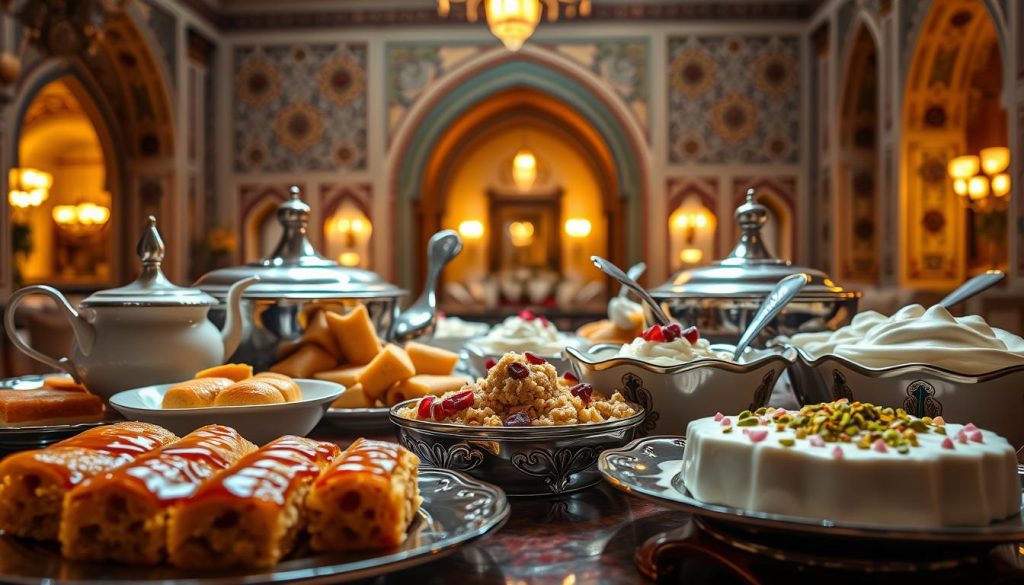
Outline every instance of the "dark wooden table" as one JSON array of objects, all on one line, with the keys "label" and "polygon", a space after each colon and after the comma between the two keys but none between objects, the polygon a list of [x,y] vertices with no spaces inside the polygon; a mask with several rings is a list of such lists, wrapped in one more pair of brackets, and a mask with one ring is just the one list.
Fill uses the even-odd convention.
[{"label": "dark wooden table", "polygon": [[[438,584],[479,585],[588,584],[605,585],[649,582],[638,569],[634,557],[647,540],[660,533],[680,529],[687,534],[686,560],[676,563],[666,562],[680,555],[662,555],[662,582],[708,584],[826,583],[830,585],[864,583],[868,576],[863,572],[824,570],[782,562],[745,552],[715,540],[691,522],[691,515],[619,491],[605,483],[571,494],[555,497],[511,497],[511,517],[505,525],[489,537],[435,562],[368,581],[377,585],[409,583],[428,585]],[[921,574],[871,574],[871,585],[919,583],[939,584],[1024,584],[1024,546],[1004,546],[992,552],[976,554],[974,562]],[[346,437],[330,426],[320,425],[311,436],[346,444],[356,437]],[[393,436],[380,435],[373,438],[396,440]],[[926,548],[920,553],[927,558],[932,554]]]}]

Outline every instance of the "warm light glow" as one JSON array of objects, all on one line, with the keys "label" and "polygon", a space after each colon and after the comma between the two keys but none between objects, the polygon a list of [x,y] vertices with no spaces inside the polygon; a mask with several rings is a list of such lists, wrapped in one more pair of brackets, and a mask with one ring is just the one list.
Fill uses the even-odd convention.
[{"label": "warm light glow", "polygon": [[995,175],[991,179],[991,193],[997,197],[1004,197],[1010,192],[1011,183],[1009,175],[1005,173]]},{"label": "warm light glow", "polygon": [[9,172],[9,203],[13,206],[19,208],[36,207],[48,198],[50,188],[53,182],[52,174],[30,168],[11,168]]},{"label": "warm light glow", "polygon": [[989,181],[986,177],[979,175],[971,177],[968,183],[968,194],[971,199],[978,200],[985,198],[989,193]]},{"label": "warm light glow", "polygon": [[483,237],[484,227],[480,221],[474,220],[467,220],[461,222],[458,226],[458,232],[463,238],[471,240],[477,240]]},{"label": "warm light glow", "polygon": [[500,40],[509,51],[518,51],[535,30],[541,15],[540,0],[487,0],[486,9],[486,19],[492,34]]},{"label": "warm light glow", "polygon": [[531,189],[535,182],[537,177],[537,161],[535,155],[530,151],[526,149],[520,149],[513,158],[512,165],[512,175],[513,181],[519,189],[525,191]]},{"label": "warm light glow", "polygon": [[953,158],[948,164],[948,172],[949,176],[955,179],[969,179],[978,173],[979,169],[979,160],[977,156],[969,155]]},{"label": "warm light glow", "polygon": [[367,220],[360,217],[351,218],[349,217],[339,217],[335,216],[328,224],[329,231],[344,236],[368,236],[372,230],[372,224]]},{"label": "warm light glow", "polygon": [[703,258],[703,251],[697,248],[686,248],[681,251],[680,256],[681,261],[688,264],[698,264]]},{"label": "warm light glow", "polygon": [[987,175],[991,176],[999,174],[1006,170],[1009,164],[1010,158],[1010,150],[1006,147],[991,147],[980,150],[980,161],[981,167]]},{"label": "warm light glow", "polygon": [[517,247],[522,247],[529,246],[533,241],[533,237],[535,229],[533,223],[525,220],[520,222],[512,222],[508,228],[509,234],[513,245]]},{"label": "warm light glow", "polygon": [[592,232],[592,224],[588,219],[582,218],[572,218],[565,221],[565,230],[567,235],[573,238],[585,238]]},{"label": "warm light glow", "polygon": [[98,231],[110,220],[110,208],[90,202],[85,202],[77,205],[60,205],[53,207],[51,214],[54,221],[60,228],[70,233],[78,235],[93,233]]},{"label": "warm light glow", "polygon": [[360,255],[356,252],[345,252],[340,254],[338,258],[338,262],[343,266],[351,267],[358,266],[361,260]]},{"label": "warm light glow", "polygon": [[966,179],[955,179],[953,184],[955,193],[960,196],[966,196],[968,193],[968,184]]},{"label": "warm light glow", "polygon": [[677,212],[674,217],[673,224],[677,229],[685,229],[693,227],[693,228],[702,229],[708,226],[709,220],[707,215],[704,212],[692,213]]}]

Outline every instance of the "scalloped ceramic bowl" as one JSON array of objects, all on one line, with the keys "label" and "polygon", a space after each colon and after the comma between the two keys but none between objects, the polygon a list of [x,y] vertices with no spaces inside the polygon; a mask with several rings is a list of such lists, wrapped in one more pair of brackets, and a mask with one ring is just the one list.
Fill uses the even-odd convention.
[{"label": "scalloped ceramic bowl", "polygon": [[[714,359],[700,359],[667,366],[655,364],[631,357],[618,357],[613,351],[620,347],[606,344],[593,347],[586,352],[571,348],[567,349],[567,357],[579,379],[607,395],[617,390],[629,401],[642,405],[648,415],[638,430],[638,436],[655,435],[683,435],[690,421],[720,412],[734,413],[767,405],[779,375],[796,360],[795,353],[790,347],[770,350],[749,350],[736,362]],[[715,345],[716,349],[731,351],[731,346]]]},{"label": "scalloped ceramic bowl", "polygon": [[881,368],[868,368],[840,356],[829,354],[813,358],[801,349],[790,346],[797,353],[797,360],[790,369],[790,378],[796,395],[801,404],[811,404],[843,398],[903,409],[916,416],[941,416],[949,422],[964,423],[970,422],[1001,435],[1017,448],[1024,446],[1024,364],[981,374],[965,374],[922,363],[911,363]]},{"label": "scalloped ceramic bowl", "polygon": [[596,466],[598,456],[605,449],[622,447],[633,439],[637,428],[645,418],[643,409],[636,404],[637,413],[628,418],[596,423],[530,427],[474,426],[404,418],[398,414],[401,409],[417,403],[419,399],[410,399],[392,407],[388,415],[396,428],[400,443],[419,457],[424,464],[459,471],[500,486],[510,495],[547,495],[564,493],[582,489],[600,481],[602,477]]}]

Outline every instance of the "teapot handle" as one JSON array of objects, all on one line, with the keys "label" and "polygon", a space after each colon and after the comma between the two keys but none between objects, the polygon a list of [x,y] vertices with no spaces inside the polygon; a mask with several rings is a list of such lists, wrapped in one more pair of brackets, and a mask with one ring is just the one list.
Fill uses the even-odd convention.
[{"label": "teapot handle", "polygon": [[[36,285],[23,288],[17,291],[10,297],[4,317],[4,325],[9,338],[14,346],[30,357],[57,370],[61,370],[70,374],[77,382],[82,383],[81,377],[78,373],[77,368],[70,358],[66,356],[56,359],[44,354],[33,348],[22,340],[18,335],[15,328],[15,313],[17,307],[25,297],[34,294],[43,294],[54,299],[58,307],[74,326],[80,318],[78,313],[60,292],[49,286]],[[83,341],[76,338],[76,342]]]}]

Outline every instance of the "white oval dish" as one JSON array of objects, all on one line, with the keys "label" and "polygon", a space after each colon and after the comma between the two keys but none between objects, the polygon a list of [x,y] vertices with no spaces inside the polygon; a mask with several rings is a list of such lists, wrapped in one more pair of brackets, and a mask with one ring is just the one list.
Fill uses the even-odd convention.
[{"label": "white oval dish", "polygon": [[302,391],[302,400],[279,404],[168,409],[161,408],[163,396],[173,384],[154,385],[119,392],[110,398],[110,405],[128,419],[160,425],[178,435],[182,436],[202,426],[210,424],[220,424],[233,427],[249,440],[259,444],[263,444],[284,434],[304,436],[310,432],[321,419],[327,409],[345,390],[344,386],[332,382],[309,379],[294,379]]}]

